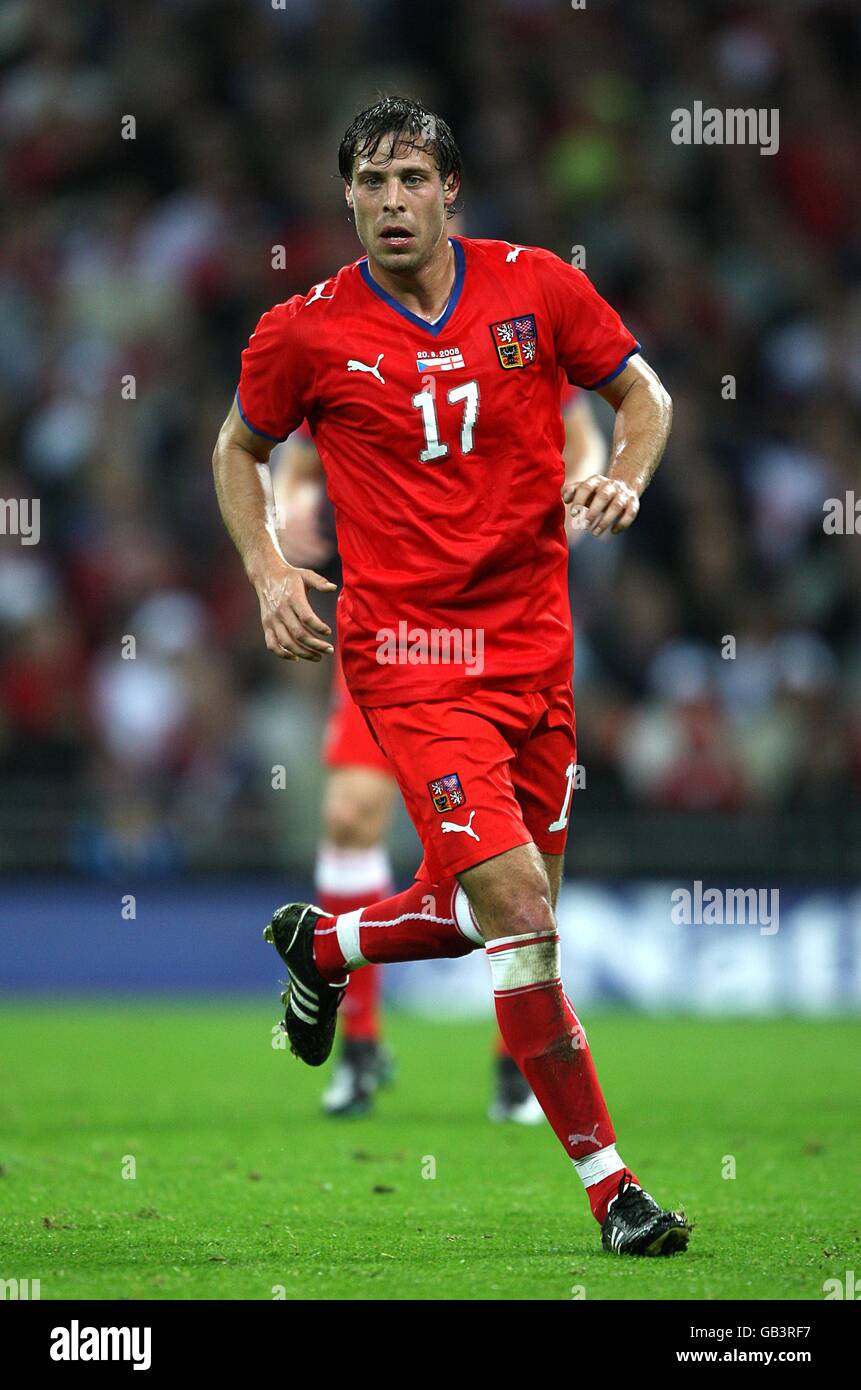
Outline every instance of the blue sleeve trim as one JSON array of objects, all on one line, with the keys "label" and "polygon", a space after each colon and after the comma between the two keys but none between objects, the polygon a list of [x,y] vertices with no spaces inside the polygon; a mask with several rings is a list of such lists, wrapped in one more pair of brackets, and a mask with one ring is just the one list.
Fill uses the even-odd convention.
[{"label": "blue sleeve trim", "polygon": [[270,435],[254,426],[244,413],[238,387],[236,393],[236,400],[238,411],[243,422],[253,433],[274,443],[282,443],[288,436],[279,437]]},{"label": "blue sleeve trim", "polygon": [[641,345],[638,341],[626,356],[625,356],[614,370],[606,376],[584,389],[594,390],[602,387],[609,383],[622,372],[630,359],[634,355],[641,352]]}]

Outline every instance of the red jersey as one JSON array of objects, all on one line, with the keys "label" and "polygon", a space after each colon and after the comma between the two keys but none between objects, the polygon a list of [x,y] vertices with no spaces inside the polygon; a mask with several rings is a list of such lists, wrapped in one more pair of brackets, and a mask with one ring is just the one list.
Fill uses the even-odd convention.
[{"label": "red jersey", "polygon": [[338,602],[338,637],[347,684],[357,703],[373,707],[455,697],[477,688],[537,691],[571,678],[572,647],[562,489],[564,432],[560,410],[560,371],[571,383],[588,388],[605,385],[640,346],[585,276],[547,250],[453,236],[457,275],[447,309],[433,325],[409,311],[374,281],[365,257],[263,315],[244,353],[237,397],[243,420],[255,432],[280,442],[307,418],[325,473],[335,516],[344,583]]}]

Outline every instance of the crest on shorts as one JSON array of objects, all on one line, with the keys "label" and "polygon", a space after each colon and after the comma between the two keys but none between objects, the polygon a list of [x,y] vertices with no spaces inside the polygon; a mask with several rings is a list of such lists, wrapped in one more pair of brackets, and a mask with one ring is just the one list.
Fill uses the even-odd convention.
[{"label": "crest on shorts", "polygon": [[465,804],[466,798],[458,774],[454,773],[427,782],[428,788],[437,812],[441,814],[449,812]]},{"label": "crest on shorts", "polygon": [[526,367],[537,358],[537,327],[534,314],[527,314],[494,324],[489,325],[501,366],[506,370]]}]

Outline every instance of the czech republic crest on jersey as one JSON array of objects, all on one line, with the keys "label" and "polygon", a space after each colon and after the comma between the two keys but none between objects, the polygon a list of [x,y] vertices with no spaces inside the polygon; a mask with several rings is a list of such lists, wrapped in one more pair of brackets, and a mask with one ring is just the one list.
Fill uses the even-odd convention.
[{"label": "czech republic crest on jersey", "polygon": [[500,362],[504,369],[522,368],[536,361],[537,353],[537,331],[535,315],[529,314],[490,325],[499,356]]}]

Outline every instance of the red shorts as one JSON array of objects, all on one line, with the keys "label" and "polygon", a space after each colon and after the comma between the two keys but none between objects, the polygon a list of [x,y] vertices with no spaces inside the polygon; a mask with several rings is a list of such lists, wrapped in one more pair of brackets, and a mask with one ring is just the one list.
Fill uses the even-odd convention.
[{"label": "red shorts", "polygon": [[532,840],[544,854],[564,853],[576,762],[576,742],[572,690],[566,682],[539,692],[504,692],[481,689],[466,697],[399,706],[366,708],[365,713],[397,779],[410,816],[423,845],[425,858],[417,877],[437,881]]},{"label": "red shorts", "polygon": [[355,766],[379,772],[392,777],[393,771],[375,740],[361,711],[350,695],[345,682],[339,656],[336,655],[331,694],[331,705],[323,742],[323,763],[329,768]]}]

